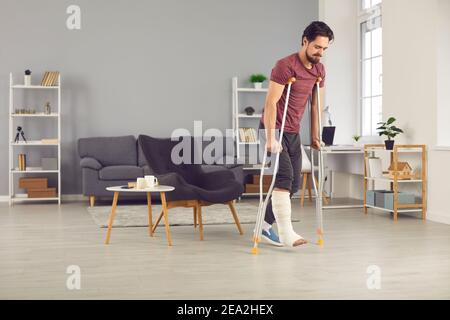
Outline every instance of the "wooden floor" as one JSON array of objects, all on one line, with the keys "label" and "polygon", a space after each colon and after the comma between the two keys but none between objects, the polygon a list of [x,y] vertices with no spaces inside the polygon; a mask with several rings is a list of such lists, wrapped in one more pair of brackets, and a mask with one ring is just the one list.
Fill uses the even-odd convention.
[{"label": "wooden floor", "polygon": [[[5,203],[0,203],[0,299],[239,299],[450,299],[450,225],[428,222],[409,216],[400,215],[398,223],[394,223],[389,214],[370,210],[366,217],[360,209],[324,210],[325,248],[311,244],[297,248],[279,248],[261,244],[259,256],[250,255],[253,225],[243,224],[245,235],[240,236],[235,225],[205,225],[205,241],[199,241],[199,232],[191,227],[172,227],[173,247],[168,248],[163,228],[158,228],[155,238],[150,238],[146,228],[113,228],[110,246],[104,245],[106,230],[96,226],[86,210],[86,203],[51,204],[18,204],[11,208]],[[307,206],[300,210],[297,198],[293,207],[294,214],[302,220],[293,226],[306,238],[314,241],[315,219],[313,205],[306,200]],[[69,265],[78,265],[81,271],[81,290],[68,290],[66,286],[68,275],[66,271]],[[381,272],[381,289],[369,290],[367,286],[367,267],[377,265]],[[203,215],[215,213],[205,208]]]}]

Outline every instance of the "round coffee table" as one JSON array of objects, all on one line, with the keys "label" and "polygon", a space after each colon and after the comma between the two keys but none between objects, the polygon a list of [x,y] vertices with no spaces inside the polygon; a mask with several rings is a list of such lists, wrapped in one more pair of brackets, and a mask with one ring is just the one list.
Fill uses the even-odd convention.
[{"label": "round coffee table", "polygon": [[107,187],[106,190],[109,191],[114,192],[114,194],[110,216],[109,217],[107,234],[105,244],[109,244],[111,232],[116,210],[119,193],[140,193],[145,192],[147,195],[148,218],[149,222],[149,235],[153,237],[153,224],[152,213],[151,198],[151,194],[156,192],[160,194],[162,206],[162,211],[164,219],[166,234],[169,246],[172,246],[172,242],[170,234],[167,209],[167,205],[165,193],[173,191],[175,188],[171,186],[160,185],[150,188],[142,189],[130,188],[127,186],[117,186]]}]

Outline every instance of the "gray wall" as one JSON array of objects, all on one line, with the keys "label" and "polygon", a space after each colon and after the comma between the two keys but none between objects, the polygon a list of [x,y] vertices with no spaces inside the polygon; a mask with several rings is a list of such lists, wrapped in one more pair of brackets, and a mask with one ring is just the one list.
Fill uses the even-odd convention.
[{"label": "gray wall", "polygon": [[[0,6],[0,31],[2,43],[0,47],[0,172],[0,195],[8,194],[8,74],[13,71],[17,81],[22,81],[23,70],[30,68],[33,72],[33,81],[39,81],[44,70],[59,70],[62,75],[63,88],[62,95],[62,193],[67,194],[81,193],[80,172],[76,150],[76,140],[81,137],[138,134],[142,133],[157,136],[167,136],[177,127],[193,130],[193,120],[203,120],[203,128],[231,128],[231,77],[235,75],[245,80],[253,71],[268,74],[276,60],[298,50],[302,31],[309,22],[317,19],[318,5],[316,0],[192,0],[112,1],[100,0],[54,1],[48,0],[34,1],[2,0]],[[74,3],[81,7],[81,30],[71,31],[66,28],[66,7]]]}]

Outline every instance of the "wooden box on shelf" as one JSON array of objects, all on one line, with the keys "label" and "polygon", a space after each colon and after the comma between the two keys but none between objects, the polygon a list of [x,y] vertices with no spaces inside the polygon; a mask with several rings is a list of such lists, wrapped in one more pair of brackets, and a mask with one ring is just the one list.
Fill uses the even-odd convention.
[{"label": "wooden box on shelf", "polygon": [[37,189],[28,189],[28,198],[45,198],[56,197],[56,188],[41,188]]},{"label": "wooden box on shelf", "polygon": [[48,184],[48,178],[38,178],[22,177],[20,178],[19,179],[19,188],[26,189],[42,189],[47,188]]}]

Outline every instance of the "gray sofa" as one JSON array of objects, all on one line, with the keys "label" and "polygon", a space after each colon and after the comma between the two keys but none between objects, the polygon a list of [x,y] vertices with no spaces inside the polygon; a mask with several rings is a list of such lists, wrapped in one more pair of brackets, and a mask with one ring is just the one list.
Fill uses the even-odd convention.
[{"label": "gray sofa", "polygon": [[[78,153],[81,159],[80,164],[82,171],[82,191],[84,196],[89,196],[90,205],[93,206],[96,198],[112,198],[112,193],[105,189],[110,186],[125,185],[129,182],[136,181],[137,177],[142,177],[153,174],[152,169],[148,166],[140,146],[137,140],[133,135],[128,136],[112,137],[104,137],[82,138],[78,140]],[[226,154],[226,149],[225,147],[222,154],[214,155],[213,164],[202,163],[202,171],[209,172],[223,170],[231,170],[236,180],[243,185],[244,179],[243,166],[236,164],[227,164],[232,156]],[[210,142],[201,141],[193,139],[193,156],[196,151],[199,155],[208,146]],[[138,198],[145,199],[145,194],[124,194],[123,197]],[[229,139],[225,139],[223,143],[230,143]],[[157,194],[154,194],[155,199],[159,198]]]}]

